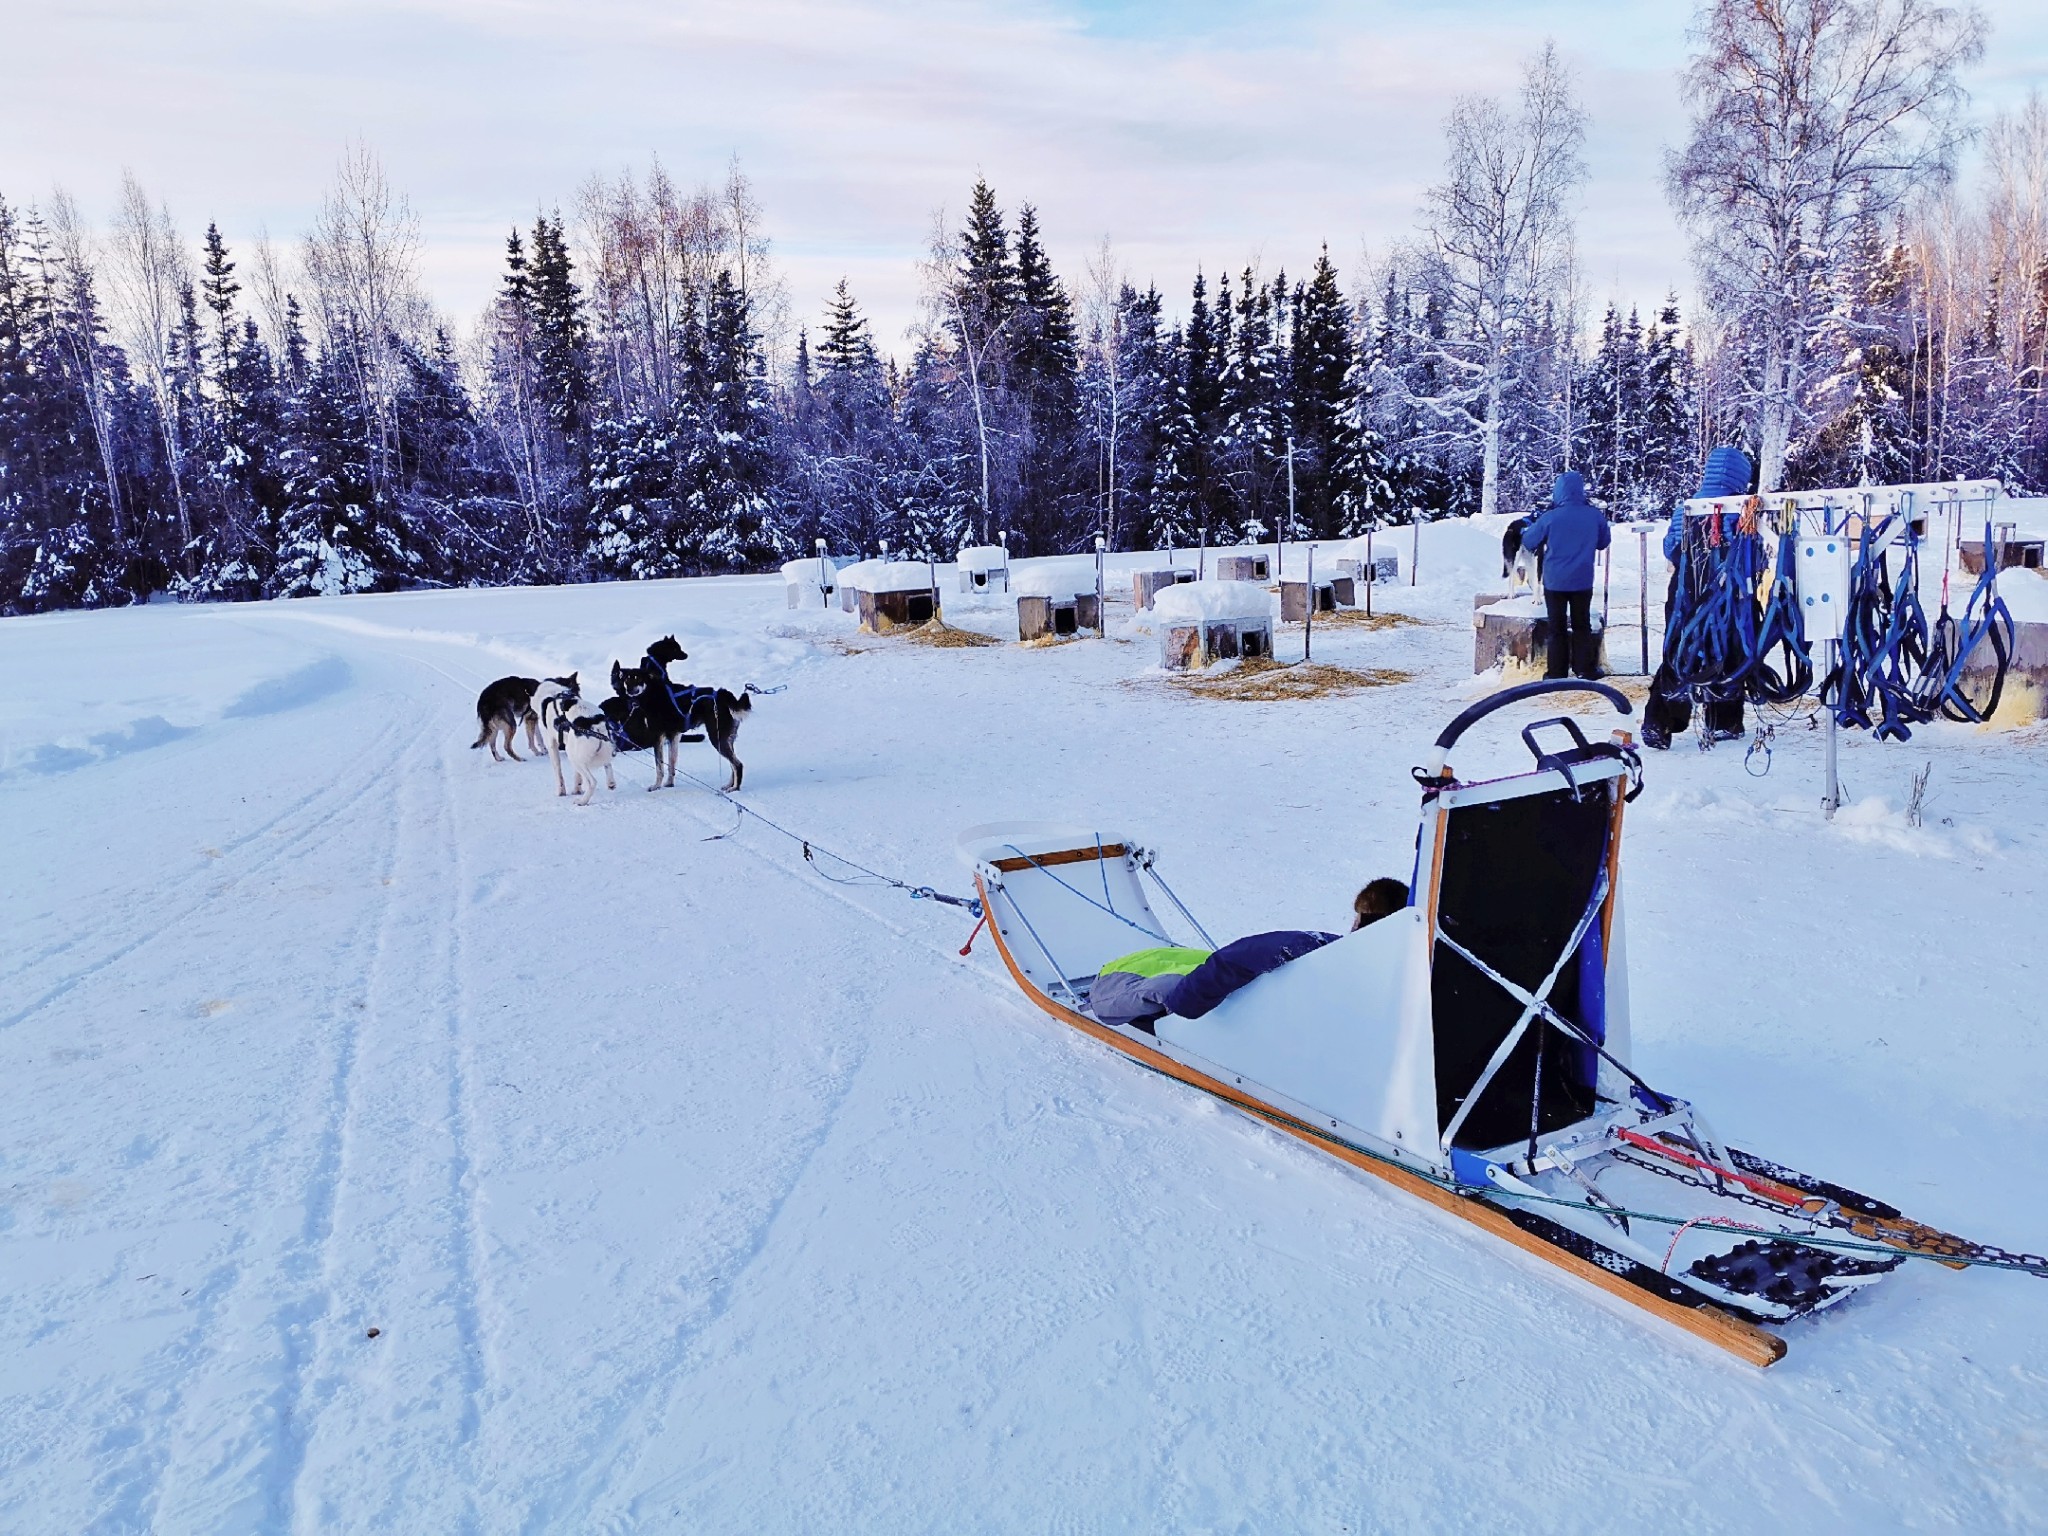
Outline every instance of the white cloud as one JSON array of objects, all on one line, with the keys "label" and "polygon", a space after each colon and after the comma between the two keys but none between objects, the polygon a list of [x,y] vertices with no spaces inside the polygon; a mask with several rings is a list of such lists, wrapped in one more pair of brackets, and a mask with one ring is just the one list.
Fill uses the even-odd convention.
[{"label": "white cloud", "polygon": [[[833,282],[846,273],[889,342],[913,314],[916,258],[935,205],[959,209],[976,174],[986,174],[1007,206],[1036,201],[1056,258],[1071,275],[1104,233],[1178,305],[1198,261],[1213,273],[1254,259],[1300,271],[1325,239],[1340,263],[1407,233],[1438,158],[1438,123],[1456,92],[1512,90],[1520,57],[1551,34],[1578,68],[1593,123],[1581,244],[1591,291],[1649,303],[1686,280],[1684,249],[1660,194],[1661,147],[1683,129],[1673,81],[1684,52],[1682,8],[1514,2],[1406,8],[1386,0],[1244,10],[1169,4],[1063,9],[1046,0],[658,4],[651,0],[443,0],[405,6],[247,0],[205,5],[106,0],[95,6],[41,7],[14,20],[0,74],[0,193],[26,201],[55,181],[104,208],[125,165],[167,200],[189,233],[216,217],[233,243],[302,229],[348,140],[366,140],[423,217],[425,276],[441,304],[466,318],[494,289],[505,228],[572,197],[586,175],[662,160],[680,181],[715,179],[735,152],[757,183],[798,317],[814,316]],[[1982,78],[2004,98],[2043,76],[2045,25],[2011,1]]]}]

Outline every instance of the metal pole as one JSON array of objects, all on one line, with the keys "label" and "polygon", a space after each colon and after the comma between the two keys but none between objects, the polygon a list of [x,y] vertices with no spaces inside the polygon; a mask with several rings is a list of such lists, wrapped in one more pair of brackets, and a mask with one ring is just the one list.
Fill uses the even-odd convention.
[{"label": "metal pole", "polygon": [[1366,535],[1366,558],[1365,573],[1366,583],[1365,614],[1369,619],[1372,615],[1372,598],[1373,588],[1376,583],[1376,568],[1373,563],[1373,526],[1369,524]]},{"label": "metal pole", "polygon": [[[1825,765],[1826,781],[1823,805],[1825,817],[1831,820],[1842,802],[1838,768],[1838,724],[1836,708],[1826,708]],[[1839,664],[1840,640],[1829,640],[1824,643],[1825,668],[1822,676],[1833,672]]]},{"label": "metal pole", "polygon": [[1106,540],[1101,534],[1095,537],[1096,567],[1096,594],[1098,603],[1097,614],[1097,626],[1098,638],[1106,638],[1106,622],[1104,580],[1104,564],[1106,549]]},{"label": "metal pole", "polygon": [[1206,543],[1207,529],[1204,525],[1199,531],[1198,570],[1198,580],[1206,579]]},{"label": "metal pole", "polygon": [[1411,511],[1413,518],[1413,538],[1411,554],[1411,586],[1417,585],[1417,571],[1419,560],[1420,509],[1414,507]]},{"label": "metal pole", "polygon": [[1312,619],[1316,604],[1316,591],[1313,568],[1314,544],[1310,542],[1307,553],[1307,567],[1306,602],[1304,608],[1304,663],[1310,659],[1312,654]]},{"label": "metal pole", "polygon": [[814,541],[818,565],[818,584],[820,588],[822,607],[831,608],[831,590],[827,575],[826,562],[827,541],[823,538],[818,538]]},{"label": "metal pole", "polygon": [[1276,551],[1275,574],[1277,580],[1284,572],[1284,550],[1285,528],[1293,520],[1295,512],[1294,442],[1290,433],[1286,441],[1287,500],[1286,513],[1276,534]]},{"label": "metal pole", "polygon": [[1638,527],[1637,531],[1639,544],[1639,615],[1640,671],[1643,675],[1649,675],[1647,634],[1648,626],[1647,529]]}]

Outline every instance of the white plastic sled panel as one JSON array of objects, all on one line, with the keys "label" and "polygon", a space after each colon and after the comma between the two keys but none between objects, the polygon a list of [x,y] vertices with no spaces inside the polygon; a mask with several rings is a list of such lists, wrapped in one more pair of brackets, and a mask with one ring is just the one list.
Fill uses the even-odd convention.
[{"label": "white plastic sled panel", "polygon": [[1259,977],[1199,1020],[1168,1015],[1155,1024],[1160,1039],[1425,1158],[1434,1156],[1436,1103],[1426,930],[1421,913],[1410,907]]},{"label": "white plastic sled panel", "polygon": [[972,861],[990,896],[990,917],[1020,969],[1044,993],[1077,1008],[1085,1005],[1090,985],[1104,963],[1133,951],[1177,942],[1149,904],[1136,864],[1128,852],[1096,853],[1125,846],[1112,837],[1020,824],[1014,827],[975,828],[958,841],[961,856]]}]

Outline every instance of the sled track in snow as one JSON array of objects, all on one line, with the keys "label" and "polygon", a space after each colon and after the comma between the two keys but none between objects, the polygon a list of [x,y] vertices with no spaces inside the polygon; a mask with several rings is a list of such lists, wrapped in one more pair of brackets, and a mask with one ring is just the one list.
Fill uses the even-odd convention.
[{"label": "sled track in snow", "polygon": [[[220,901],[237,884],[314,845],[317,835],[356,807],[378,784],[382,774],[373,767],[365,774],[365,765],[390,764],[390,743],[400,735],[398,726],[387,724],[333,781],[303,795],[220,849],[224,861],[324,801],[328,802],[311,819],[294,826],[244,864],[208,863],[173,881],[168,889],[135,894],[120,917],[88,928],[29,957],[0,978],[0,984],[10,984],[38,967],[96,943],[111,941],[114,947],[57,981],[45,984],[41,995],[0,1017],[0,1031],[16,1026],[161,937],[180,928],[195,915]],[[116,936],[137,906],[160,914],[165,899],[185,895],[201,885],[214,887],[127,936]]]},{"label": "sled track in snow", "polygon": [[[280,1326],[289,1359],[279,1387],[279,1440],[268,1481],[272,1517],[281,1529],[320,1523],[322,1508],[305,1483],[321,1416],[345,1390],[359,1387],[357,1319],[334,1316],[345,1295],[367,1298],[371,1273],[389,1266],[401,1271],[422,1242],[447,1249],[430,1273],[444,1265],[455,1378],[462,1394],[453,1455],[464,1468],[481,1426],[485,1363],[478,1306],[480,1220],[471,1155],[466,986],[462,971],[466,931],[467,887],[451,781],[458,748],[432,743],[439,721],[432,721],[410,742],[402,778],[425,803],[400,795],[389,877],[394,894],[380,912],[364,1011],[368,1039],[359,1034],[345,1074],[337,1074],[318,1186],[318,1244],[310,1244],[293,1326]],[[441,1154],[430,1145],[439,1126],[448,1134],[444,1185],[431,1223],[390,1231],[375,1210],[377,1199]],[[412,1070],[441,1084],[410,1121],[416,1134],[397,1141],[376,1133],[374,1099],[395,1096],[400,1120]],[[461,1531],[477,1528],[476,1480],[466,1474],[449,1482],[462,1501]],[[384,1327],[416,1350],[423,1328],[392,1329],[396,1317],[383,1317]],[[364,1047],[377,1056],[373,1081],[359,1067]],[[417,1040],[402,1040],[410,1015],[421,1024]],[[369,1204],[367,1214],[348,1210],[352,1194]],[[392,1003],[416,995],[417,1010]],[[404,1380],[412,1387],[431,1359]],[[387,1131],[394,1105],[383,1104]]]},{"label": "sled track in snow", "polygon": [[[585,1458],[587,1470],[555,1495],[528,1511],[519,1529],[534,1536],[566,1529],[610,1533],[642,1528],[631,1507],[646,1491],[621,1488],[637,1455],[648,1442],[660,1440],[665,1419],[662,1399],[691,1368],[703,1338],[727,1315],[764,1251],[785,1208],[834,1133],[867,1059],[867,1041],[855,1040],[858,1050],[839,1065],[827,1097],[818,1107],[817,1124],[790,1153],[789,1164],[776,1189],[745,1232],[720,1258],[718,1275],[686,1317],[672,1327],[659,1349],[643,1357],[636,1385],[613,1403]],[[847,994],[856,1005],[869,995],[863,987]]]},{"label": "sled track in snow", "polygon": [[[288,1252],[265,1263],[261,1236],[247,1216],[202,1293],[202,1302],[174,1357],[189,1362],[171,1373],[168,1398],[149,1415],[157,1427],[142,1440],[149,1464],[124,1478],[131,1488],[146,1484],[133,1496],[142,1529],[158,1528],[168,1503],[215,1502],[219,1492],[211,1485],[219,1465],[194,1466],[202,1456],[221,1459],[218,1441],[192,1422],[193,1398],[218,1385],[217,1374],[236,1368],[223,1359],[222,1327],[251,1288],[260,1296],[281,1278],[304,1274],[325,1236],[332,1209],[315,1198]],[[354,1070],[362,1017],[342,988],[331,1012],[332,1055],[324,1098],[329,1111],[314,1153],[315,1193],[328,1185]],[[389,870],[396,843],[398,779],[375,769],[310,824],[244,871],[250,874],[289,854],[308,852],[333,840],[317,835],[332,827],[334,837],[353,828],[353,821],[336,826],[337,820],[380,789],[391,797],[390,836],[374,865]],[[363,915],[337,950],[337,960],[359,953],[383,917],[374,908]],[[300,1309],[291,1306],[272,1312],[267,1326],[290,1352]],[[278,1388],[262,1394],[271,1412],[243,1429],[244,1436],[259,1442],[282,1404]],[[395,727],[357,761],[390,765],[391,755],[382,745],[397,735]],[[94,969],[104,969],[148,941],[144,937]],[[261,1148],[272,1152],[284,1136],[283,1126]],[[156,932],[176,926],[176,918]],[[224,1460],[236,1460],[232,1447]]]}]

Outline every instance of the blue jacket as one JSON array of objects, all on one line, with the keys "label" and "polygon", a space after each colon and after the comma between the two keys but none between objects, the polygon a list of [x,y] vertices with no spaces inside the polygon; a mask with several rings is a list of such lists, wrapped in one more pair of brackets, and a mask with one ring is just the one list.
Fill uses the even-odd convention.
[{"label": "blue jacket", "polygon": [[[1743,451],[1730,445],[1712,449],[1703,470],[1700,486],[1689,499],[1747,494],[1750,486],[1753,472],[1751,462]],[[1663,542],[1663,551],[1667,560],[1676,562],[1683,542],[1684,507],[1682,502],[1674,509]]]},{"label": "blue jacket", "polygon": [[1226,944],[1161,996],[1166,1010],[1185,1018],[1200,1018],[1252,980],[1337,939],[1331,933],[1285,930],[1251,935]]},{"label": "blue jacket", "polygon": [[1608,547],[1612,538],[1605,514],[1586,500],[1584,477],[1573,471],[1558,476],[1554,482],[1551,508],[1542,514],[1522,533],[1522,548],[1544,553],[1543,584],[1548,591],[1590,591],[1593,587],[1597,552]]}]

